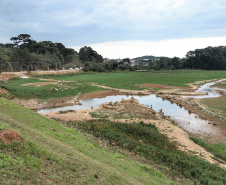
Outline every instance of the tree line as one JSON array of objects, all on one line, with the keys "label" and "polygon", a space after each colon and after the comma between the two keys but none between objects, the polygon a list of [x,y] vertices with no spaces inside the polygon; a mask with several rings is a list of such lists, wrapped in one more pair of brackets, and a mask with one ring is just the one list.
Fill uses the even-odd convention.
[{"label": "tree line", "polygon": [[10,39],[12,43],[0,44],[0,71],[21,71],[25,70],[29,71],[38,70],[48,70],[53,69],[55,70],[79,67],[83,67],[83,71],[92,71],[103,72],[115,70],[165,70],[188,69],[218,70],[226,70],[226,46],[213,47],[209,47],[202,49],[196,49],[196,50],[187,52],[186,58],[181,59],[177,57],[172,58],[148,56],[146,60],[147,56],[139,57],[134,61],[127,58],[120,60],[106,60],[99,54],[90,47],[84,46],[77,52],[73,49],[67,48],[61,43],[54,43],[50,41],[42,41],[38,42],[31,38],[30,34],[21,34]]}]

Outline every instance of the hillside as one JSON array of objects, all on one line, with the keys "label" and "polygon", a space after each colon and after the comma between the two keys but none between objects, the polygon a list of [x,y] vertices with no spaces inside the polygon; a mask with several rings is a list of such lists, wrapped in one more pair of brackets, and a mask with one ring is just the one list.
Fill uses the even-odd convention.
[{"label": "hillside", "polygon": [[150,55],[146,55],[146,56],[137,57],[132,59],[133,60],[139,61],[144,60],[153,60],[162,58],[163,57],[158,57]]},{"label": "hillside", "polygon": [[[225,157],[225,144],[220,142],[216,137],[217,143],[212,143],[213,137],[208,134],[208,138],[202,138],[185,131],[162,114],[155,111],[150,107],[145,107],[137,101],[136,96],[128,100],[119,100],[98,107],[94,106],[90,109],[76,110],[61,110],[56,112],[39,114],[20,105],[23,105],[31,109],[38,109],[61,106],[76,105],[79,100],[101,97],[112,94],[119,94],[123,92],[130,95],[153,93],[154,90],[148,91],[142,84],[151,85],[159,85],[160,90],[155,90],[155,93],[162,92],[169,98],[169,88],[174,94],[173,99],[183,107],[183,101],[175,93],[179,93],[183,90],[190,93],[192,89],[202,83],[216,79],[225,78],[225,71],[162,71],[156,72],[96,73],[88,73],[80,72],[61,75],[57,74],[40,75],[34,74],[28,78],[18,78],[5,81],[1,84],[1,96],[9,97],[11,101],[0,97],[0,146],[1,150],[0,157],[0,184],[193,184],[226,184]],[[200,118],[203,116],[210,121],[205,126],[225,129],[220,120],[214,118],[215,114],[206,117],[207,109],[198,110],[200,106],[198,101],[189,100],[184,102],[189,110],[194,111]],[[218,101],[223,102],[226,96],[222,96]],[[220,110],[226,106],[222,103],[221,107],[215,107]],[[210,99],[211,106],[216,100]],[[217,86],[225,87],[223,83]],[[102,104],[100,99],[97,104]]]},{"label": "hillside", "polygon": [[23,138],[23,142],[15,142],[12,144],[7,144],[1,140],[0,144],[1,152],[0,157],[1,161],[0,184],[54,184],[58,183],[63,184],[172,184],[173,182],[157,170],[150,168],[148,164],[146,165],[139,163],[116,151],[113,152],[111,148],[104,148],[99,146],[96,141],[86,137],[74,129],[68,128],[52,120],[50,120],[30,110],[15,104],[5,99],[0,98],[0,129],[2,133],[4,129],[9,129],[18,133]]}]

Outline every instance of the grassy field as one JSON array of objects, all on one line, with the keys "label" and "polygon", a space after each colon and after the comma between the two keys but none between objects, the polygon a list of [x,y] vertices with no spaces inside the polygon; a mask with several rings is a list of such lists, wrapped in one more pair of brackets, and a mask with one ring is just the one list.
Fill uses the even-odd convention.
[{"label": "grassy field", "polygon": [[33,111],[27,109],[2,98],[0,98],[0,129],[10,129],[19,133],[25,140],[23,143],[15,143],[8,145],[0,141],[0,184],[88,184],[178,184],[167,177],[161,172],[155,169],[148,164],[138,163],[127,156],[110,148],[100,147],[97,141],[92,140],[84,136],[74,129],[68,128],[54,121],[41,116]]},{"label": "grassy field", "polygon": [[188,83],[193,83],[197,81],[210,80],[222,78],[226,78],[226,71],[160,71],[158,72],[133,72],[111,73],[84,73],[60,75],[46,75],[41,78],[48,78],[58,80],[62,80],[56,84],[52,84],[41,86],[23,86],[23,84],[42,82],[42,81],[36,78],[24,79],[15,79],[9,80],[8,84],[0,84],[0,87],[6,88],[10,93],[16,97],[21,98],[37,98],[41,99],[56,98],[75,96],[79,93],[83,94],[89,92],[101,90],[100,88],[93,86],[88,84],[92,82],[112,87],[125,89],[138,90],[144,88],[139,86],[140,84],[149,83],[162,84],[166,85],[179,86],[187,86]]},{"label": "grassy field", "polygon": [[73,81],[86,83],[88,82],[92,82],[107,86],[125,89],[137,90],[140,89],[139,85],[146,83],[152,83],[168,85],[175,86],[187,86],[188,83],[193,83],[197,81],[210,80],[215,79],[226,78],[226,71],[157,71],[153,72],[132,72],[110,73],[100,73],[86,74],[86,73],[75,75],[76,74],[60,75],[56,75],[52,76],[48,75],[42,77],[46,78],[50,78],[60,80],[69,80]]},{"label": "grassy field", "polygon": [[221,88],[226,89],[226,83],[219,83],[215,85],[214,86],[214,87],[218,87]]},{"label": "grassy field", "polygon": [[215,109],[216,109],[221,111],[223,113],[221,114],[226,116],[226,98],[224,95],[223,97],[215,98],[202,99],[201,101],[209,107]]},{"label": "grassy field", "polygon": [[83,94],[84,93],[101,90],[100,88],[93,86],[90,85],[86,83],[80,84],[78,84],[74,82],[59,82],[56,84],[52,84],[40,86],[24,86],[24,84],[34,83],[41,82],[45,82],[47,81],[42,81],[38,79],[33,78],[25,79],[18,78],[10,80],[9,81],[9,82],[5,84],[0,84],[0,87],[4,87],[5,88],[13,95],[18,98],[37,98],[41,99],[56,98],[66,97],[75,96],[79,93]]}]

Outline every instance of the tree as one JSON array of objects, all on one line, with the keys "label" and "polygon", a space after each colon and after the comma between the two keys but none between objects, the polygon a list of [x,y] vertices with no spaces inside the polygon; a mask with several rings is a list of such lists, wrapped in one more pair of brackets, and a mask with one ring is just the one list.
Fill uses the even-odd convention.
[{"label": "tree", "polygon": [[176,69],[180,69],[181,67],[180,58],[176,57],[175,56],[172,60],[172,67]]},{"label": "tree", "polygon": [[23,45],[24,44],[28,43],[31,39],[30,40],[31,36],[28,34],[20,34],[18,37],[18,38],[22,43],[23,41]]},{"label": "tree", "polygon": [[193,51],[189,51],[186,55],[187,59],[186,64],[185,62],[187,68],[200,69],[212,70],[217,69],[215,70],[219,69],[223,70],[226,69],[226,47],[224,46],[221,46],[217,47],[209,47],[202,49],[197,49]]},{"label": "tree", "polygon": [[119,67],[122,71],[123,70],[129,69],[129,68],[131,64],[131,62],[129,58],[127,58],[123,59],[123,60],[119,62]]},{"label": "tree", "polygon": [[1,55],[0,58],[0,75],[1,73],[1,72],[6,71],[11,71],[12,70],[11,66],[9,62],[10,59],[9,56],[8,56],[4,54],[5,55]]},{"label": "tree", "polygon": [[22,41],[17,37],[13,37],[10,39],[13,43],[14,42],[15,45],[18,49],[19,47],[19,43]]},{"label": "tree", "polygon": [[98,62],[102,63],[103,61],[103,57],[100,55],[90,47],[85,46],[83,47],[79,50],[79,59],[83,62],[87,61]]},{"label": "tree", "polygon": [[5,45],[1,43],[0,42],[0,47],[3,48],[5,47]]},{"label": "tree", "polygon": [[26,49],[16,49],[15,51],[14,49],[10,57],[10,61],[12,64],[12,68],[13,66],[14,71],[18,71],[29,70],[32,68],[31,57],[31,56],[30,52]]}]

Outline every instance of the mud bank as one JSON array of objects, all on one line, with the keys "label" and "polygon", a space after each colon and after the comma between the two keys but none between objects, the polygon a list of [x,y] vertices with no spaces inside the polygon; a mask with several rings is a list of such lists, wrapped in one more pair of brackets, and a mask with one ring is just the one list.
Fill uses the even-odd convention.
[{"label": "mud bank", "polygon": [[68,97],[53,99],[44,100],[38,99],[31,99],[27,100],[15,98],[11,100],[13,102],[21,105],[27,108],[34,110],[49,108],[54,108],[67,106],[78,105],[80,104],[78,100],[78,96],[74,96],[76,97]]},{"label": "mud bank", "polygon": [[[213,111],[211,110],[198,99],[192,98],[184,98],[180,96],[165,94],[163,95],[159,94],[156,96],[158,96],[165,100],[168,100],[184,108],[189,111],[190,114],[194,113],[196,115],[195,118],[199,118],[205,121],[205,123],[202,123],[198,122],[194,125],[188,121],[184,121],[183,118],[180,120],[176,120],[177,124],[190,133],[198,135],[202,138],[212,138],[208,140],[214,143],[223,142],[221,143],[226,143],[226,130],[225,125],[221,124],[226,122],[226,118],[223,116],[217,111]],[[172,117],[168,117],[169,120]]]}]

